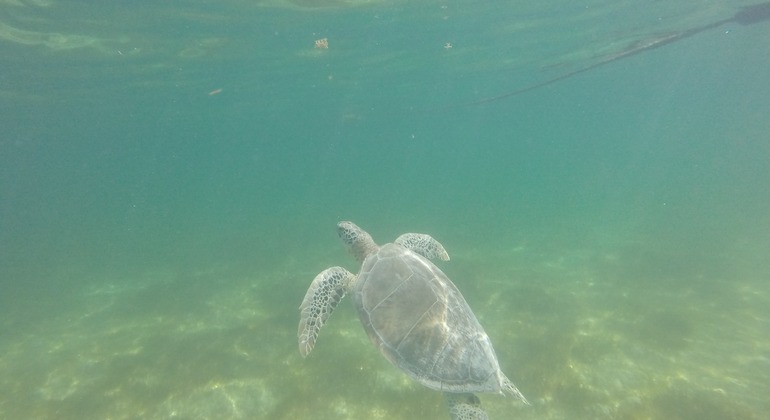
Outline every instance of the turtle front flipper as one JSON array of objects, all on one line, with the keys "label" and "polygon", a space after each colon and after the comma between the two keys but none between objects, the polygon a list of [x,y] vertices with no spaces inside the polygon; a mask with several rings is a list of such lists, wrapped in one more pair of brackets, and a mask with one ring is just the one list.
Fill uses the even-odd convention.
[{"label": "turtle front flipper", "polygon": [[438,258],[443,261],[447,261],[450,259],[448,253],[440,243],[429,235],[416,233],[407,233],[398,237],[395,241],[395,243],[408,249],[429,259]]},{"label": "turtle front flipper", "polygon": [[299,351],[304,358],[312,351],[321,328],[326,322],[333,311],[345,295],[352,281],[355,277],[352,273],[341,267],[332,267],[318,274],[311,284],[300,307],[300,320],[298,329]]},{"label": "turtle front flipper", "polygon": [[475,395],[471,393],[444,393],[445,398],[449,409],[450,416],[452,420],[488,420],[489,417],[482,407],[479,398]]}]

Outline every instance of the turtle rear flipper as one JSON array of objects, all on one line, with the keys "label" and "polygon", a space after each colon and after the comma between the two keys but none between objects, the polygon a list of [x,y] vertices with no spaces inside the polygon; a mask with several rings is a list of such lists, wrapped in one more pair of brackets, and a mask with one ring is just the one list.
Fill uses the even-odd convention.
[{"label": "turtle rear flipper", "polygon": [[443,261],[447,261],[450,259],[448,254],[444,247],[436,240],[429,235],[416,233],[405,233],[397,238],[394,242],[399,245],[412,251],[426,258],[431,259],[438,258]]},{"label": "turtle rear flipper", "polygon": [[311,284],[299,308],[301,315],[298,329],[299,351],[304,358],[312,351],[321,328],[326,322],[333,311],[345,295],[351,282],[355,277],[352,273],[341,267],[332,267],[318,274]]},{"label": "turtle rear flipper", "polygon": [[489,417],[482,407],[479,398],[475,395],[471,393],[444,393],[445,398],[449,409],[451,420],[488,420]]}]

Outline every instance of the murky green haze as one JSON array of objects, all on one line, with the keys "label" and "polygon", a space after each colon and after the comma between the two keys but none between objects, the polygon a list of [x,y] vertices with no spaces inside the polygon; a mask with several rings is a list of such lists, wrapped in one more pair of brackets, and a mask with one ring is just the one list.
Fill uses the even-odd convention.
[{"label": "murky green haze", "polygon": [[[297,350],[298,307],[314,275],[333,264],[358,269],[334,233],[337,220],[354,220],[383,244],[406,232],[428,232],[443,243],[452,259],[439,265],[461,290],[494,343],[502,368],[533,405],[528,407],[503,396],[480,395],[492,419],[762,419],[770,409],[770,116],[770,20],[742,25],[736,20],[687,38],[610,62],[551,85],[497,101],[473,104],[593,65],[669,34],[728,19],[749,2],[561,2],[545,4],[354,1],[131,3],[0,0],[0,419],[448,419],[442,396],[413,382],[387,362],[369,342],[349,301],[340,304],[308,359]],[[325,38],[329,49],[315,48],[315,41]]]}]

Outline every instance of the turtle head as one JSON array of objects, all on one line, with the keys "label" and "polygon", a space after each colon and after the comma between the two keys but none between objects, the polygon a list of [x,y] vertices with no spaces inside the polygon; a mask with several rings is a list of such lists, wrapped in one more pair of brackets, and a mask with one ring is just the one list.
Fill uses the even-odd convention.
[{"label": "turtle head", "polygon": [[349,250],[355,257],[358,261],[362,262],[368,255],[377,251],[378,247],[369,234],[352,222],[348,221],[342,221],[337,224],[338,234]]}]

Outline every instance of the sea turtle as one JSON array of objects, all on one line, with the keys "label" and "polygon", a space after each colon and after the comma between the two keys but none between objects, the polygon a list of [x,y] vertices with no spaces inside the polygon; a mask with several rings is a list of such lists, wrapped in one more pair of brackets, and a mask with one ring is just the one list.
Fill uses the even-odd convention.
[{"label": "sea turtle", "polygon": [[446,261],[450,259],[443,246],[428,234],[404,233],[393,242],[379,247],[369,234],[350,221],[344,221],[337,224],[338,234],[362,266],[357,276],[341,267],[328,268],[317,275],[310,286],[300,307],[301,317],[298,330],[299,349],[303,358],[312,351],[320,330],[343,297],[349,293],[353,293],[353,301],[365,330],[373,343],[390,362],[426,387],[444,392],[452,420],[489,419],[474,392],[487,392],[513,395],[528,404],[524,396],[500,369],[491,341],[457,288],[443,272],[428,259],[433,257]]}]

